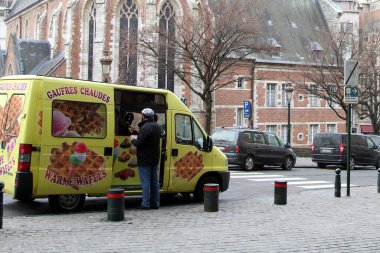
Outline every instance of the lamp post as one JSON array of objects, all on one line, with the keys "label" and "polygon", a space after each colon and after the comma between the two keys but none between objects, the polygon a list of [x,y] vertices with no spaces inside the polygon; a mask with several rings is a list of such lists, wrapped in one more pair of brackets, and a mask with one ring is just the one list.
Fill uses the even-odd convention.
[{"label": "lamp post", "polygon": [[288,83],[285,88],[287,104],[288,106],[288,117],[287,134],[287,145],[290,146],[290,137],[291,133],[290,124],[290,106],[292,98],[292,94],[294,90],[294,89],[291,83]]},{"label": "lamp post", "polygon": [[103,56],[100,60],[102,68],[103,82],[107,82],[105,83],[111,82],[110,75],[111,64],[113,59],[109,56],[109,51],[108,49],[104,49],[103,52]]}]

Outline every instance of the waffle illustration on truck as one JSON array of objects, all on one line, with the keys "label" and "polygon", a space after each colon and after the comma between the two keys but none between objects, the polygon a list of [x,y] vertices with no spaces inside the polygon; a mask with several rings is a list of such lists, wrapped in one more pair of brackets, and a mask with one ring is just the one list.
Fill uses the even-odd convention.
[{"label": "waffle illustration on truck", "polygon": [[50,164],[48,165],[45,177],[50,182],[61,185],[68,185],[78,190],[81,185],[90,185],[99,181],[106,177],[106,173],[104,169],[105,159],[92,150],[87,148],[85,144],[81,142],[73,142],[71,146],[65,142],[61,144],[61,148],[51,148]]},{"label": "waffle illustration on truck", "polygon": [[[12,136],[16,135],[17,136],[19,132],[20,128],[19,124],[18,119],[22,111],[22,97],[20,96],[11,96],[13,97],[9,100],[8,100],[4,108],[3,109],[0,105],[0,136],[3,140],[4,139],[4,135]],[[10,138],[9,136],[5,141],[9,142]]]},{"label": "waffle illustration on truck", "polygon": [[74,131],[82,136],[86,134],[100,134],[102,129],[104,126],[105,119],[96,111],[100,108],[100,104],[90,103],[72,102],[64,101],[54,102],[53,109],[61,112],[70,119],[71,123],[68,129],[70,131]]},{"label": "waffle illustration on truck", "polygon": [[204,167],[202,154],[197,154],[199,153],[195,152],[190,151],[185,155],[175,162],[175,169],[176,177],[179,177],[188,181],[192,179],[195,175],[201,171]]}]

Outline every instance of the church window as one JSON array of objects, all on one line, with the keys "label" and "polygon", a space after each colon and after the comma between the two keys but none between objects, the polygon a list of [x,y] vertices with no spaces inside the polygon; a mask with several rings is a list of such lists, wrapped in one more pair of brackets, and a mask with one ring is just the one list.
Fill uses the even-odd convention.
[{"label": "church window", "polygon": [[94,56],[94,42],[96,35],[95,30],[96,32],[96,9],[94,3],[93,3],[90,9],[89,16],[89,30],[88,37],[89,41],[88,48],[88,80],[93,80],[93,76]]}]

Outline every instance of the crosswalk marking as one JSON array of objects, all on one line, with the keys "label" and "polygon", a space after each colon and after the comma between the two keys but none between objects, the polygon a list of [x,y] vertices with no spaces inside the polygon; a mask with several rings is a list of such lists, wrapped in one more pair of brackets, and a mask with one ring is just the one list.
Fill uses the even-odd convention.
[{"label": "crosswalk marking", "polygon": [[230,171],[230,174],[233,175],[262,175],[265,173],[257,172],[238,172]]},{"label": "crosswalk marking", "polygon": [[[334,184],[328,184],[326,185],[315,185],[303,186],[299,186],[297,187],[308,189],[320,189],[329,188],[333,188],[335,187]],[[347,184],[341,184],[342,189],[347,187]],[[350,184],[351,188],[352,187],[358,186],[356,185]]]},{"label": "crosswalk marking", "polygon": [[239,176],[232,175],[231,178],[262,178],[277,177],[285,177],[282,175],[240,175],[242,176],[238,175]]},{"label": "crosswalk marking", "polygon": [[330,183],[332,182],[324,181],[292,181],[294,182],[289,182],[286,184],[291,185],[296,185],[303,184],[301,185],[310,184],[319,184]]},{"label": "crosswalk marking", "polygon": [[306,178],[294,177],[281,177],[283,178],[279,177],[281,178],[274,178],[258,179],[248,179],[246,180],[253,181],[261,182],[270,181],[283,181],[300,180],[306,180]]},{"label": "crosswalk marking", "polygon": [[[273,185],[275,181],[287,181],[287,185],[293,185],[305,189],[323,189],[334,188],[335,186],[333,182],[329,181],[314,180],[310,180],[306,178],[298,177],[291,177],[282,175],[274,174],[267,174],[260,172],[248,172],[230,171],[231,175],[231,178],[236,179],[241,179],[254,182],[272,182]],[[341,184],[341,188],[347,188],[346,184]],[[357,187],[357,185],[350,184],[353,187]]]}]

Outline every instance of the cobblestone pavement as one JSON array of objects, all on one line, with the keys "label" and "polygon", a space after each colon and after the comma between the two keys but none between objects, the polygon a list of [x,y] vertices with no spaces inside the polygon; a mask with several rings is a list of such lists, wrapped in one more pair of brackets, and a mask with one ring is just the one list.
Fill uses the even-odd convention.
[{"label": "cobblestone pavement", "polygon": [[222,193],[219,203],[219,212],[204,212],[202,204],[165,205],[158,210],[140,210],[133,208],[125,208],[125,222],[111,222],[106,219],[106,210],[67,214],[42,214],[27,216],[16,216],[4,217],[3,229],[0,230],[0,252],[176,252],[339,252],[380,252],[380,242],[377,237],[380,230],[380,194],[376,193],[376,187],[370,187],[355,187],[351,189],[351,197],[334,198],[334,190],[305,191],[299,194],[288,196],[288,205],[273,205],[273,198],[257,198],[239,201],[224,201]]}]

